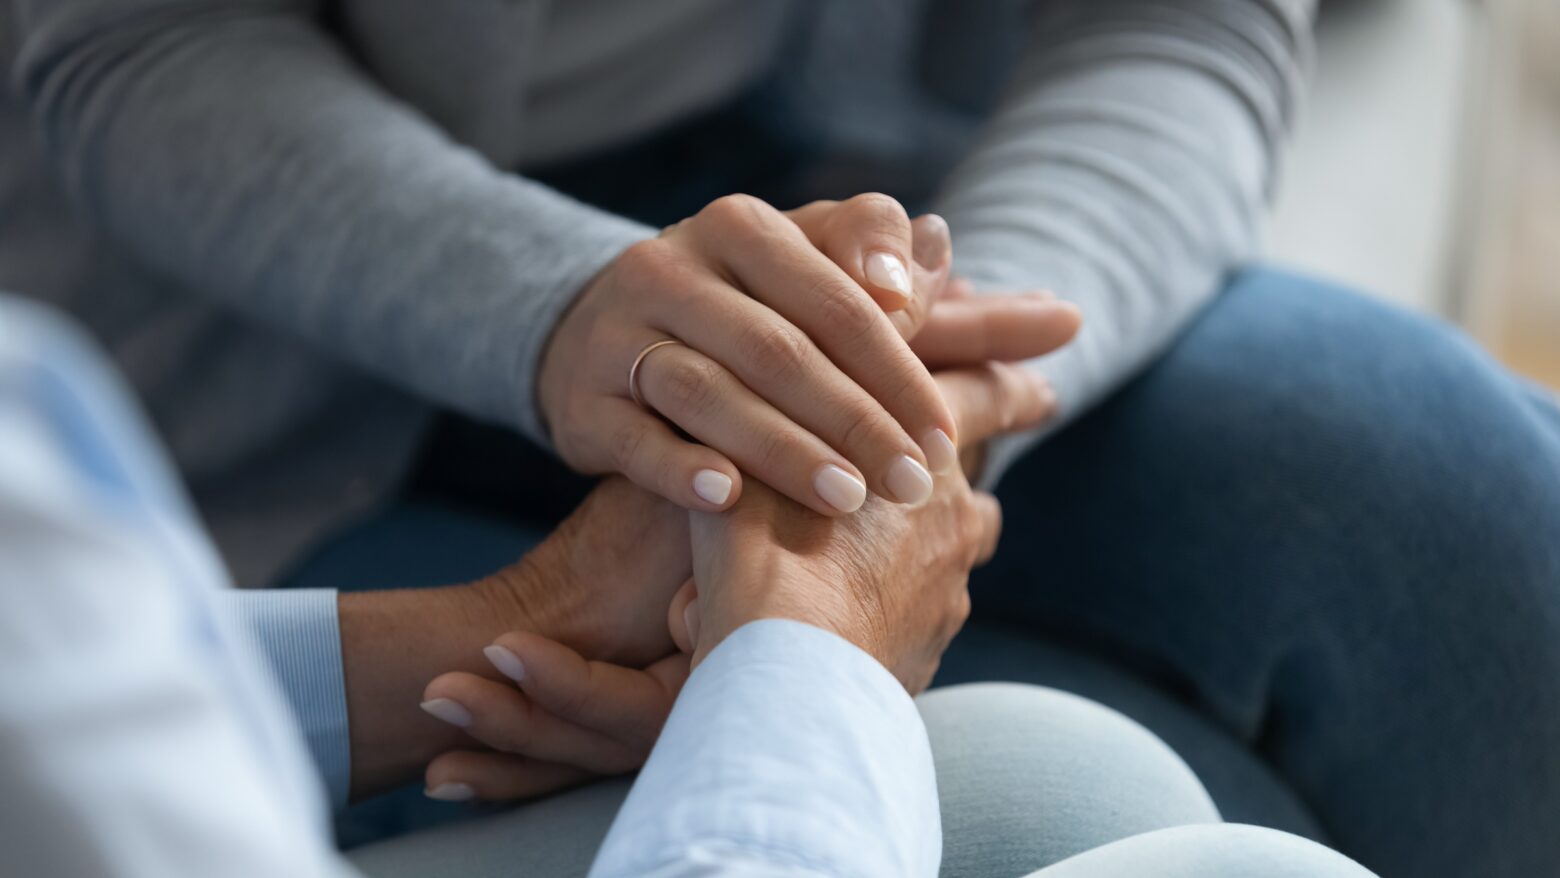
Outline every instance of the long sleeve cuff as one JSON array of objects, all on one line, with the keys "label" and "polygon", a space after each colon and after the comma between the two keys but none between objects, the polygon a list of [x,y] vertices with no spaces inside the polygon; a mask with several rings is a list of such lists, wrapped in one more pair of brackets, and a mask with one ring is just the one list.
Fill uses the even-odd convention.
[{"label": "long sleeve cuff", "polygon": [[316,768],[327,785],[333,808],[346,805],[350,787],[350,748],[336,591],[332,589],[294,589],[290,590],[232,590],[219,593],[220,606],[239,631],[248,633],[272,672],[306,740]]},{"label": "long sleeve cuff", "polygon": [[667,876],[732,874],[864,876],[933,876],[941,859],[941,829],[931,751],[919,713],[901,684],[871,656],[834,634],[791,620],[767,620],[747,624],[722,642],[691,675],[648,762],[618,816],[593,866],[592,876]]}]

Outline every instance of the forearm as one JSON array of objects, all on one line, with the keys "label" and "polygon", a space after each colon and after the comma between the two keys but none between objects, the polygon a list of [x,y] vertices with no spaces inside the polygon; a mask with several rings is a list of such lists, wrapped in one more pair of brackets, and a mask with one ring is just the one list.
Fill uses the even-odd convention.
[{"label": "forearm", "polygon": [[262,321],[302,336],[449,407],[542,435],[533,407],[534,370],[553,323],[585,282],[629,243],[652,233],[494,168],[371,83],[311,17],[308,3],[91,0],[23,0],[24,34],[16,74],[36,129],[86,219],[103,235],[193,292],[213,296]]},{"label": "forearm", "polygon": [[[1306,53],[1310,4],[1304,0],[1251,0],[1241,4],[1148,0],[1132,3],[1047,2],[1009,95],[977,146],[948,181],[938,207],[953,228],[957,269],[986,291],[1047,286],[1082,305],[1086,322],[1078,338],[1061,352],[1038,361],[1057,389],[1061,415],[1049,428],[1055,429],[1096,403],[1155,356],[1218,290],[1222,276],[1254,252],[1264,199],[1274,176],[1280,142],[1296,96],[1298,71]],[[998,444],[995,471],[1033,435]]]},{"label": "forearm", "polygon": [[[580,645],[592,639],[571,621],[582,614],[550,598],[564,591],[516,581],[532,575],[531,569],[520,564],[477,583],[439,588],[337,593],[329,590],[225,592],[218,597],[226,614],[251,635],[289,704],[336,806],[414,780],[433,756],[462,744],[461,732],[418,709],[426,683],[444,672],[464,671],[498,678],[481,651],[502,633],[527,630]],[[523,603],[515,595],[527,592],[544,598]]]},{"label": "forearm", "polygon": [[418,709],[426,683],[444,672],[463,671],[499,678],[481,650],[507,631],[537,631],[539,626],[480,586],[471,586],[341,594],[339,603],[345,695],[351,755],[351,795],[355,799],[398,786],[419,777],[429,761],[440,753],[462,745],[463,733]]}]

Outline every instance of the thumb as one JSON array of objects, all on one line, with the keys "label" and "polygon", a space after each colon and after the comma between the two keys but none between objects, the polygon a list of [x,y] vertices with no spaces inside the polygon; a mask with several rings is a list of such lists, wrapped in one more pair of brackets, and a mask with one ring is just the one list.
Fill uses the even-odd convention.
[{"label": "thumb", "polygon": [[671,637],[676,646],[681,652],[692,654],[697,643],[699,624],[699,607],[697,599],[698,594],[695,581],[690,577],[674,596],[668,610],[668,625]]}]

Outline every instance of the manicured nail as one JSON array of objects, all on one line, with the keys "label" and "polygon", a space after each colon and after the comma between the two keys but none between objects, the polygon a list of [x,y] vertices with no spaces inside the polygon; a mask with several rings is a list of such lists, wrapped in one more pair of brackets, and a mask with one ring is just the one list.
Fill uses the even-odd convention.
[{"label": "manicured nail", "polygon": [[525,667],[522,661],[514,652],[500,645],[494,644],[484,648],[484,654],[495,668],[505,676],[518,683],[525,678]]},{"label": "manicured nail", "polygon": [[466,708],[457,702],[446,698],[435,698],[421,703],[420,707],[429,714],[440,720],[455,726],[463,728],[469,726],[472,721],[472,716]]},{"label": "manicured nail", "polygon": [[724,504],[729,497],[733,483],[731,478],[723,473],[708,469],[702,469],[697,472],[693,480],[693,490],[702,499],[709,503],[719,506]]},{"label": "manicured nail", "polygon": [[896,500],[909,504],[918,504],[930,497],[933,489],[933,483],[930,473],[917,461],[906,455],[901,455],[891,466],[885,479],[885,485]]},{"label": "manicured nail", "polygon": [[814,479],[814,488],[818,495],[828,504],[838,510],[848,513],[856,511],[864,503],[866,495],[866,487],[863,482],[836,465],[828,464],[819,470]]},{"label": "manicured nail", "polygon": [[424,790],[425,796],[431,799],[448,802],[458,802],[470,800],[474,795],[474,790],[470,785],[463,783],[444,783]]},{"label": "manicured nail", "polygon": [[879,251],[868,255],[866,259],[866,274],[868,281],[877,287],[895,292],[903,299],[908,301],[913,293],[908,272],[904,263],[900,258],[888,252]]},{"label": "manicured nail", "polygon": [[932,471],[940,474],[951,472],[959,463],[957,449],[950,437],[941,429],[933,429],[922,435],[920,445]]}]

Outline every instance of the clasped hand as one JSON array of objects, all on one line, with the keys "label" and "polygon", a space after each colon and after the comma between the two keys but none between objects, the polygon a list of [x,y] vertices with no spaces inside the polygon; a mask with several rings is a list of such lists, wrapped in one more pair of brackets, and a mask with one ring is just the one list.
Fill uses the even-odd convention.
[{"label": "clasped hand", "polygon": [[[689,671],[738,627],[761,618],[792,618],[834,632],[874,656],[914,694],[927,686],[947,645],[969,614],[968,572],[994,551],[1001,520],[995,498],[972,490],[957,462],[994,435],[1037,425],[1053,412],[1051,389],[1031,372],[1003,363],[1048,353],[1072,338],[1078,312],[1046,295],[974,298],[950,274],[947,227],[935,218],[907,219],[877,195],[842,203],[817,203],[782,216],[751,200],[718,203],[604,273],[560,327],[554,350],[578,343],[580,333],[618,365],[657,330],[690,342],[678,356],[703,358],[687,372],[669,356],[642,390],[664,421],[620,398],[607,367],[568,368],[567,403],[543,397],[561,453],[581,470],[621,470],[634,482],[610,477],[539,549],[481,585],[524,605],[533,629],[505,633],[483,651],[496,674],[453,672],[434,678],[423,694],[428,703],[459,703],[471,745],[440,754],[425,770],[430,793],[457,788],[483,799],[527,798],[642,765]],[[851,510],[827,502],[813,484],[820,465],[868,475],[873,491]],[[932,463],[918,497],[895,496],[894,457]],[[693,493],[693,476],[704,469],[730,477],[732,496],[713,504]],[[651,276],[632,308],[620,299],[631,269]],[[908,442],[916,427],[948,438],[947,450]],[[900,280],[880,257],[914,253]],[[741,254],[730,261],[678,262],[719,253]],[[716,288],[734,278],[745,279],[746,294]],[[655,283],[678,286],[677,298],[657,297]],[[698,393],[674,388],[692,376],[704,383]],[[692,443],[669,428],[667,421],[707,444]],[[789,359],[773,360],[779,336]]]}]

